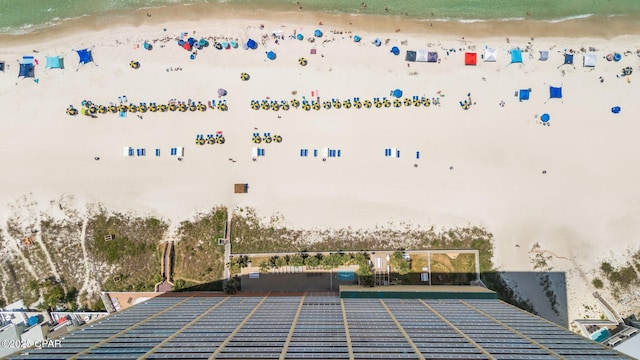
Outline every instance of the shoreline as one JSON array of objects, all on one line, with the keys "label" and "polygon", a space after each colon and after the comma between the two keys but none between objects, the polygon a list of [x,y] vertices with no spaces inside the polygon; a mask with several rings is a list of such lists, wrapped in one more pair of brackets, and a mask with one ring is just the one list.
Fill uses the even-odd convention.
[{"label": "shoreline", "polygon": [[297,20],[293,23],[316,24],[322,23],[326,26],[339,27],[343,30],[360,31],[379,33],[428,34],[429,35],[478,38],[483,37],[581,37],[607,39],[628,35],[640,35],[640,18],[629,16],[599,16],[579,17],[562,20],[511,19],[483,20],[465,20],[421,19],[392,15],[332,13],[311,11],[253,9],[239,4],[223,4],[200,3],[167,5],[160,7],[120,10],[68,19],[51,25],[45,25],[25,33],[8,33],[0,34],[0,44],[7,45],[18,42],[31,41],[48,41],[80,32],[96,32],[123,27],[160,26],[166,24],[215,20],[233,20],[281,23],[291,23],[292,17]]}]

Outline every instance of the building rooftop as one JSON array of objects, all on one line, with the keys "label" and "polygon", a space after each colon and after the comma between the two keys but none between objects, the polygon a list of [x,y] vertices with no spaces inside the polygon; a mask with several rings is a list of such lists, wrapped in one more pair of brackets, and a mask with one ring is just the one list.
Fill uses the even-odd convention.
[{"label": "building rooftop", "polygon": [[165,359],[169,358],[192,359],[487,359],[630,359],[621,353],[573,333],[550,322],[495,299],[402,299],[340,298],[334,294],[311,293],[291,296],[210,296],[200,293],[174,293],[169,296],[161,295],[76,330],[61,339],[61,347],[26,350],[10,359]]}]

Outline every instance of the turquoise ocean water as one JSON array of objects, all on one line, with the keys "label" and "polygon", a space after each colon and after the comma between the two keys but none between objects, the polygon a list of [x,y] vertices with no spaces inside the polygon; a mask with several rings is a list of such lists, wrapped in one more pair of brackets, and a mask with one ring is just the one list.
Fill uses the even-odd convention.
[{"label": "turquoise ocean water", "polygon": [[[415,19],[436,20],[474,21],[528,18],[540,20],[558,21],[593,16],[631,16],[640,18],[640,0],[390,0],[298,0],[304,11],[323,11],[341,13],[404,15]],[[97,15],[109,11],[155,7],[179,3],[223,3],[227,6],[234,5],[264,9],[285,10],[296,10],[296,0],[0,0],[0,33],[22,33],[67,19],[87,15]],[[366,10],[361,4],[366,1]]]}]

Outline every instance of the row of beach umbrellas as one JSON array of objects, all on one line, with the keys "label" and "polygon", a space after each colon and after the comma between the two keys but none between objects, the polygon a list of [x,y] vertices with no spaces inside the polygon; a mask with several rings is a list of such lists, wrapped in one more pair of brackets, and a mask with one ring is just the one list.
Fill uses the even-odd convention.
[{"label": "row of beach umbrellas", "polygon": [[208,134],[206,138],[201,134],[196,135],[195,143],[198,145],[203,145],[207,144],[211,145],[218,144],[224,144],[226,140],[225,140],[224,136],[220,133],[216,133],[218,134]]},{"label": "row of beach umbrellas", "polygon": [[[194,111],[204,112],[208,109],[216,109],[220,111],[228,111],[228,107],[225,100],[216,102],[212,100],[205,104],[201,102],[173,102],[166,104],[158,104],[154,102],[148,103],[142,102],[138,105],[134,104],[124,104],[114,105],[116,104],[104,105],[94,104],[89,101],[84,102],[80,112],[84,114],[90,115],[112,113],[125,113],[123,112],[136,113],[177,111],[181,112]],[[69,105],[66,111],[67,115],[76,116],[79,112],[73,105]]]},{"label": "row of beach umbrellas", "polygon": [[271,133],[264,133],[264,136],[260,136],[260,134],[256,132],[257,133],[253,133],[252,138],[252,142],[255,144],[259,144],[263,142],[267,143],[267,144],[272,142],[277,143],[281,143],[283,139],[281,135],[276,135],[278,134],[271,135]]},{"label": "row of beach umbrellas", "polygon": [[279,101],[275,100],[252,100],[250,105],[253,110],[269,110],[278,111],[282,109],[286,111],[291,108],[304,110],[308,111],[312,109],[317,110],[323,108],[327,110],[344,108],[348,109],[352,107],[357,109],[364,108],[388,108],[392,107],[397,108],[405,106],[421,107],[419,106],[429,107],[431,104],[430,98],[414,96],[411,98],[407,97],[403,99],[397,98],[392,100],[385,97],[381,98],[373,98],[373,100],[362,100],[356,97],[342,101],[338,99],[331,99],[331,101],[323,101],[323,102],[312,100],[313,101],[293,99],[289,101],[283,100]]}]

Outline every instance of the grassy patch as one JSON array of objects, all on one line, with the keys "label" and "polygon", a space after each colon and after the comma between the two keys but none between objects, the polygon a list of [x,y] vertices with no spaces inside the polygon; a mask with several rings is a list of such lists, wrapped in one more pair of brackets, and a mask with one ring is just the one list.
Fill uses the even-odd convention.
[{"label": "grassy patch", "polygon": [[[213,283],[222,279],[224,267],[224,245],[218,245],[218,238],[224,238],[224,232],[227,215],[227,208],[222,206],[214,208],[208,213],[199,214],[190,221],[183,221],[180,225],[178,232],[180,240],[175,243],[174,273],[173,279],[185,281],[182,288],[189,288],[208,283]],[[217,290],[221,289],[219,285],[214,285]]]}]

